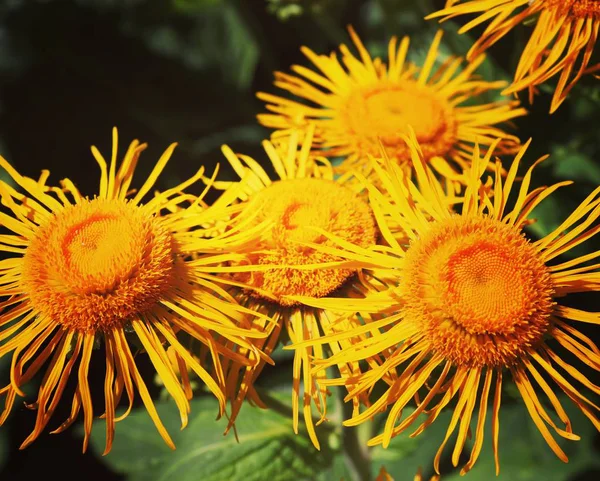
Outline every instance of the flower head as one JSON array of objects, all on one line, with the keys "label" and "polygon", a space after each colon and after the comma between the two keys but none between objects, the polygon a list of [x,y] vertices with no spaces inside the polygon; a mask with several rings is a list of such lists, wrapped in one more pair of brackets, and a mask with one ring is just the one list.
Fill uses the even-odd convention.
[{"label": "flower head", "polygon": [[[569,307],[564,298],[574,293],[600,290],[600,266],[589,262],[600,256],[599,251],[560,263],[556,258],[600,232],[600,188],[596,189],[557,229],[537,241],[530,240],[523,230],[533,209],[554,191],[570,182],[529,190],[534,164],[524,176],[511,211],[507,201],[514,185],[519,165],[528,144],[518,153],[504,180],[499,161],[491,183],[481,179],[491,160],[491,149],[482,159],[476,150],[460,213],[449,209],[443,193],[420,153],[415,137],[406,138],[416,166],[417,184],[413,184],[389,159],[379,171],[384,185],[396,192],[390,196],[382,195],[374,185],[369,186],[374,213],[390,248],[366,249],[341,243],[333,252],[356,262],[387,269],[391,280],[387,308],[372,306],[368,294],[362,307],[353,306],[372,329],[370,338],[350,346],[323,362],[316,363],[314,373],[338,362],[357,362],[378,352],[382,359],[376,367],[371,357],[370,368],[347,380],[350,399],[372,391],[375,384],[383,380],[388,389],[359,414],[346,421],[347,426],[360,424],[382,410],[388,413],[383,433],[370,440],[368,444],[388,446],[393,437],[416,425],[413,436],[422,432],[454,398],[456,403],[447,433],[433,463],[438,472],[443,449],[455,430],[459,430],[451,460],[457,466],[474,416],[477,420],[473,448],[462,472],[470,470],[480,454],[491,397],[492,441],[498,470],[498,438],[502,383],[510,376],[518,389],[533,420],[551,449],[564,461],[568,459],[549,430],[569,440],[578,439],[555,391],[564,392],[599,429],[596,407],[569,378],[596,393],[600,390],[560,352],[564,349],[583,360],[591,369],[600,370],[599,349],[577,327],[578,323],[600,324],[600,314]],[[387,218],[377,213],[395,211],[396,223],[402,225],[410,241],[402,245],[386,233]],[[403,410],[414,397],[417,409],[403,418]],[[543,403],[534,386],[539,386],[550,404]],[[297,348],[313,346],[316,342],[303,342]],[[548,410],[565,425],[559,427]],[[395,206],[389,205],[389,196],[396,200]],[[419,425],[419,415],[426,414]],[[480,411],[473,415],[476,404]],[[426,385],[425,395],[419,392]]]},{"label": "flower head", "polygon": [[368,155],[380,156],[380,143],[390,158],[406,168],[411,169],[410,153],[402,138],[410,125],[419,140],[425,159],[443,173],[452,172],[451,162],[463,168],[468,165],[475,141],[488,146],[497,138],[503,138],[502,147],[512,150],[519,141],[496,126],[526,113],[515,101],[480,102],[478,95],[505,86],[504,82],[490,82],[477,78],[474,73],[485,58],[480,56],[464,66],[462,58],[447,58],[440,67],[435,67],[442,35],[441,31],[437,33],[422,65],[415,65],[406,60],[410,40],[407,36],[399,42],[395,37],[390,40],[388,65],[371,57],[351,27],[350,34],[360,54],[359,58],[355,57],[345,45],[340,46],[341,60],[333,52],[330,56],[318,55],[304,46],[303,52],[320,72],[316,72],[301,65],[292,66],[295,75],[277,72],[275,85],[300,99],[292,100],[266,93],[259,93],[258,97],[266,102],[271,113],[257,116],[262,124],[276,130],[275,135],[287,135],[292,128],[303,127],[313,121],[316,125],[316,137],[320,155],[345,157],[340,167],[344,171],[369,168]]},{"label": "flower head", "polygon": [[403,300],[403,316],[412,320],[426,333],[433,349],[456,365],[487,366],[507,366],[526,354],[527,350],[542,338],[549,326],[549,318],[552,311],[554,290],[549,270],[532,245],[519,230],[489,217],[454,216],[443,222],[437,222],[418,239],[414,240],[405,254],[403,276],[398,291]]},{"label": "flower head", "polygon": [[[210,268],[230,259],[222,253],[224,246],[244,243],[243,236],[234,227],[227,235],[211,239],[199,238],[193,228],[199,220],[207,224],[228,214],[227,209],[206,209],[201,198],[184,193],[185,188],[201,179],[204,169],[185,182],[142,202],[172,154],[175,143],[167,149],[139,190],[130,190],[133,174],[140,155],[147,145],[133,141],[117,170],[117,129],[113,133],[113,151],[109,166],[94,146],[92,151],[101,169],[99,194],[91,199],[82,196],[71,180],[63,179],[60,188],[46,185],[48,171],[44,172],[38,181],[22,176],[1,156],[0,163],[25,194],[0,181],[0,196],[9,213],[0,212],[0,223],[11,233],[0,236],[0,250],[8,256],[0,262],[0,294],[3,298],[0,317],[0,357],[12,355],[10,383],[0,390],[5,399],[5,408],[0,417],[0,425],[7,417],[17,396],[24,396],[22,389],[39,371],[46,370],[33,407],[38,411],[34,430],[24,442],[23,448],[34,441],[47,425],[61,398],[67,397],[67,379],[77,375],[77,388],[71,393],[72,413],[54,432],[61,432],[74,422],[82,409],[84,417],[84,451],[88,444],[94,413],[88,377],[93,350],[103,343],[106,368],[104,391],[107,438],[106,453],[110,450],[117,421],[129,414],[137,391],[162,437],[173,448],[173,443],[159,418],[145,383],[136,366],[130,340],[134,337],[148,354],[164,385],[177,404],[183,426],[187,423],[191,391],[188,375],[175,372],[167,354],[196,373],[219,400],[223,415],[226,399],[221,357],[243,363],[247,360],[216,341],[212,331],[260,355],[246,336],[261,336],[244,328],[242,323],[252,312],[221,295],[219,287],[211,281]],[[185,332],[203,344],[211,347],[213,376],[192,356],[176,337],[177,332]],[[125,392],[129,401],[129,408],[123,416],[116,417],[114,410]]]},{"label": "flower head", "polygon": [[[236,294],[241,302],[270,315],[275,322],[257,322],[254,327],[269,334],[267,341],[257,340],[257,347],[269,354],[278,342],[281,330],[284,326],[293,343],[350,328],[355,321],[326,310],[308,308],[300,301],[305,298],[324,298],[338,289],[354,290],[352,296],[360,296],[360,286],[354,281],[356,270],[349,266],[338,268],[341,259],[315,247],[325,248],[334,246],[325,233],[330,233],[346,241],[365,247],[375,243],[377,234],[374,217],[364,196],[346,185],[345,178],[334,179],[332,168],[326,158],[314,158],[310,152],[313,133],[311,128],[303,137],[302,144],[298,132],[276,142],[264,141],[263,146],[279,177],[273,181],[254,159],[234,153],[225,145],[222,151],[240,177],[245,188],[240,190],[239,182],[215,182],[216,187],[225,189],[225,195],[235,189],[238,194],[241,219],[249,218],[245,225],[265,225],[244,258],[239,261],[248,270],[228,276],[228,280],[243,289]],[[324,421],[326,414],[326,389],[323,375],[315,376],[310,375],[310,358],[324,359],[325,354],[321,346],[297,351],[295,355],[293,393],[294,427],[297,432],[300,404],[300,382],[304,381],[303,412],[309,434],[315,446],[320,447],[312,421],[312,402]],[[246,394],[255,402],[261,403],[252,386],[264,365],[248,367],[231,364],[230,375],[235,377],[241,366],[244,391],[234,397],[234,414],[240,408]],[[343,372],[354,372],[358,365],[341,363],[338,367]],[[328,346],[337,353],[343,344],[333,341]]]},{"label": "flower head", "polygon": [[600,70],[600,64],[590,65],[591,56],[597,39],[600,26],[600,4],[595,0],[463,0],[453,0],[443,9],[428,16],[428,18],[442,17],[448,19],[467,14],[476,14],[477,17],[465,25],[459,32],[465,32],[483,23],[491,22],[470,50],[468,58],[475,58],[518,25],[528,19],[537,17],[536,24],[526,46],[521,54],[512,85],[502,93],[508,94],[528,89],[531,102],[537,86],[558,75],[558,80],[552,99],[550,113],[554,112],[566,98],[569,92],[584,74]]},{"label": "flower head", "polygon": [[275,297],[277,303],[283,306],[297,305],[298,301],[292,300],[288,296],[323,297],[340,287],[355,271],[351,269],[321,269],[315,270],[299,269],[295,266],[332,263],[337,260],[334,256],[316,251],[309,245],[313,243],[329,243],[318,230],[324,230],[356,244],[366,246],[375,241],[375,231],[373,217],[368,204],[349,188],[331,179],[323,178],[301,177],[276,181],[254,195],[247,208],[258,213],[253,220],[257,223],[263,222],[271,224],[267,238],[263,238],[261,246],[268,251],[248,255],[247,260],[251,265],[268,266],[287,266],[283,268],[273,268],[262,271],[234,274],[235,278],[270,294]]},{"label": "flower head", "polygon": [[28,293],[33,306],[66,328],[84,332],[92,332],[121,327],[133,317],[152,308],[167,290],[174,279],[175,269],[173,261],[174,239],[159,217],[149,216],[135,204],[115,199],[96,198],[68,206],[38,227],[23,257],[21,285]]}]

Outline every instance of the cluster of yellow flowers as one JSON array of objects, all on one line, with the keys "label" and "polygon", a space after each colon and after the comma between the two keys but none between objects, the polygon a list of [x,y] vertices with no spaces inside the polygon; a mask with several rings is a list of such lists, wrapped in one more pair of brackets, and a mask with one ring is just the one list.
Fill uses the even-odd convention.
[{"label": "cluster of yellow flowers", "polygon": [[[62,397],[71,396],[72,414],[52,432],[64,431],[83,413],[86,450],[95,414],[102,413],[106,424],[106,452],[110,451],[117,423],[129,414],[137,392],[165,442],[173,447],[134,359],[141,345],[180,411],[182,427],[187,423],[192,393],[190,375],[196,374],[219,401],[221,415],[228,415],[232,427],[244,400],[263,405],[254,385],[285,329],[294,353],[292,403],[296,432],[301,411],[311,440],[319,448],[316,425],[327,419],[326,400],[331,386],[345,389],[354,411],[344,425],[355,426],[382,412],[387,416],[383,431],[368,444],[388,446],[392,438],[410,428],[418,436],[454,401],[451,421],[433,464],[437,472],[443,448],[457,430],[451,461],[457,466],[475,416],[474,445],[462,472],[471,470],[481,451],[486,417],[491,416],[491,437],[498,470],[499,415],[503,380],[514,382],[537,428],[559,459],[568,460],[553,435],[578,440],[557,393],[562,392],[600,429],[597,406],[582,391],[600,394],[600,389],[570,361],[574,357],[593,370],[600,371],[600,349],[576,327],[579,323],[600,324],[600,313],[570,308],[567,295],[600,290],[600,250],[562,262],[558,257],[600,232],[600,186],[567,219],[545,237],[530,241],[523,232],[536,205],[568,182],[530,189],[535,163],[519,178],[519,166],[527,148],[499,125],[527,113],[515,99],[481,103],[481,93],[504,88],[504,94],[534,88],[554,75],[560,76],[551,107],[555,110],[581,75],[600,69],[588,64],[600,25],[600,2],[588,0],[456,0],[432,16],[480,15],[463,29],[490,22],[467,58],[437,59],[442,33],[436,35],[422,66],[407,61],[409,38],[390,40],[387,62],[371,57],[353,30],[349,30],[359,56],[342,44],[339,57],[302,50],[317,70],[295,64],[292,74],[276,73],[276,85],[297,99],[259,93],[269,112],[258,116],[261,123],[275,131],[262,145],[277,175],[272,179],[260,163],[223,145],[222,152],[241,180],[228,183],[205,175],[204,169],[178,186],[148,195],[176,146],[170,145],[140,188],[130,186],[144,144],[133,141],[119,163],[116,128],[109,162],[92,146],[101,173],[98,195],[85,198],[68,178],[49,186],[47,170],[37,180],[21,176],[4,158],[0,163],[20,190],[0,181],[2,235],[0,241],[0,357],[11,356],[10,381],[0,392],[4,405],[0,425],[35,374],[44,372],[35,403],[36,425],[23,447],[35,440],[46,427]],[[515,25],[532,15],[540,15],[511,85],[479,78],[475,72],[484,59],[482,52]],[[104,406],[94,409],[89,382],[92,353],[101,347],[105,355]],[[125,393],[130,407],[119,417],[114,411]],[[494,154],[510,154],[515,158],[505,169]],[[204,202],[207,191],[222,190],[214,204]],[[197,183],[203,191],[199,196],[185,192]],[[68,379],[77,376],[76,390],[67,390]],[[403,418],[403,410],[413,400],[415,409]],[[379,479],[392,479],[383,470]],[[339,377],[328,376],[334,366]]]}]

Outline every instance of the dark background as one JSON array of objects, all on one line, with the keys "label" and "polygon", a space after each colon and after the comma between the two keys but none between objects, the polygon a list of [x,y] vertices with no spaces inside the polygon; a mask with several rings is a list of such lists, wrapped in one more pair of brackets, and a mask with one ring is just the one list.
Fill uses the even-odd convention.
[{"label": "dark background", "polygon": [[[412,35],[413,55],[423,55],[437,24],[422,21],[427,8],[440,7],[444,1],[382,0],[263,1],[189,0],[0,0],[0,151],[22,174],[37,177],[41,169],[50,169],[52,183],[69,176],[84,193],[92,196],[97,190],[99,170],[88,149],[92,143],[103,152],[110,152],[111,127],[119,127],[121,154],[134,137],[149,143],[149,149],[142,155],[137,178],[140,183],[164,149],[175,140],[180,144],[158,185],[167,187],[192,175],[203,164],[210,171],[221,162],[221,179],[231,175],[218,149],[223,142],[263,160],[259,143],[268,133],[254,121],[262,107],[253,92],[276,90],[271,86],[273,70],[285,70],[293,63],[305,62],[298,48],[305,44],[320,53],[327,53],[343,42],[349,43],[344,26],[353,24],[371,51],[384,54],[389,35]],[[543,231],[556,223],[554,215],[576,202],[598,182],[586,168],[598,149],[598,92],[593,81],[585,80],[572,101],[548,118],[549,95],[542,91],[527,117],[515,121],[515,131],[523,139],[534,136],[530,159],[551,151],[555,159],[542,168],[539,183],[568,175],[581,168],[582,188],[573,189],[541,215]],[[32,428],[36,415],[19,405],[2,429],[9,434],[0,457],[8,460],[0,472],[0,480],[30,481],[44,476],[66,480],[112,481],[125,478],[113,473],[92,452],[82,456],[80,432],[74,428],[60,435],[44,434],[24,452],[16,449]],[[526,30],[518,30],[492,51],[486,71],[504,78],[513,66]],[[450,51],[463,54],[468,47],[468,37],[447,34],[445,40]],[[575,168],[564,168],[565,158],[582,157]],[[54,423],[66,417],[70,408],[66,400]],[[593,305],[592,299],[581,299],[582,305]],[[102,365],[98,366],[99,379],[103,379]]]}]

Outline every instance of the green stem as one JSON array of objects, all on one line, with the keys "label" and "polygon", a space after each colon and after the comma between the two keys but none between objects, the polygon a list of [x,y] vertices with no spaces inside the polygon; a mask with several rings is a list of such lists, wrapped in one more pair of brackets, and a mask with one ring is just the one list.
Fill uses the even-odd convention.
[{"label": "green stem", "polygon": [[[293,410],[291,406],[271,395],[268,390],[255,386],[255,388],[260,397],[270,410],[274,411],[287,418],[292,419],[293,415]],[[325,423],[319,427],[320,432],[327,433],[334,429]],[[315,426],[320,421],[320,417],[314,416],[313,414],[312,419]],[[304,424],[303,418],[300,419],[300,425]]]},{"label": "green stem", "polygon": [[[369,451],[366,445],[360,441],[358,428],[341,427],[341,431],[342,443],[346,464],[352,476],[352,481],[372,481],[371,468],[371,460]],[[349,419],[352,415],[352,404],[344,401],[344,389],[337,389],[338,396],[337,401],[339,409],[343,412],[343,419]]]}]

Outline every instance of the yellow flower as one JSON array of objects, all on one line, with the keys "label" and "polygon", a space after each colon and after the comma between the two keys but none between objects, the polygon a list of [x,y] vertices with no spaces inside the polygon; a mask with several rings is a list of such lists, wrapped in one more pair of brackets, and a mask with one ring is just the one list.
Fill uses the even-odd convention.
[{"label": "yellow flower", "polygon": [[514,83],[502,92],[508,94],[528,88],[530,103],[537,87],[552,77],[559,75],[549,111],[554,112],[566,98],[569,92],[584,74],[600,70],[600,64],[589,65],[600,27],[600,2],[592,0],[450,0],[445,8],[426,17],[447,19],[466,14],[474,14],[479,15],[458,31],[462,33],[486,22],[490,23],[471,49],[467,58],[475,58],[518,25],[528,19],[537,17],[536,24],[522,53],[514,77]]},{"label": "yellow flower", "polygon": [[[313,247],[332,245],[322,232],[333,233],[340,238],[364,247],[375,243],[377,233],[374,218],[365,198],[344,184],[347,177],[334,180],[332,168],[326,158],[313,158],[310,154],[313,132],[311,128],[303,137],[303,142],[299,146],[299,132],[294,132],[290,138],[276,144],[264,140],[263,146],[279,178],[272,180],[261,166],[249,156],[235,154],[225,145],[222,151],[246,186],[240,192],[238,182],[215,182],[215,187],[239,192],[240,205],[244,208],[239,217],[252,219],[248,225],[265,225],[260,237],[256,238],[254,247],[242,262],[249,271],[226,277],[232,284],[243,287],[243,291],[236,293],[241,303],[269,315],[274,322],[258,319],[255,328],[268,334],[268,340],[256,340],[257,347],[269,354],[278,343],[281,331],[284,327],[292,342],[318,338],[321,332],[327,334],[350,329],[357,323],[351,316],[339,316],[333,311],[306,307],[291,297],[324,297],[342,287],[351,292],[344,302],[352,304],[352,297],[360,296],[362,287],[355,279],[356,270],[350,266],[340,269],[340,258],[318,251]],[[293,368],[293,429],[298,432],[300,404],[310,437],[315,447],[319,446],[312,419],[312,402],[320,413],[319,422],[325,421],[327,388],[322,382],[324,373],[314,376],[310,372],[311,359],[324,359],[325,353],[321,346],[296,350]],[[262,406],[253,386],[265,363],[261,363],[257,366],[241,366],[232,364],[228,376],[234,379],[242,378],[240,394],[232,394],[233,414],[237,414],[246,395],[253,401]],[[356,363],[340,363],[339,370],[349,375],[359,369]],[[331,342],[329,348],[338,353],[345,343]],[[300,393],[301,380],[304,384],[304,395]],[[228,385],[237,385],[233,380]]]},{"label": "yellow flower", "polygon": [[389,157],[410,170],[410,154],[402,138],[409,125],[413,128],[421,145],[426,161],[443,174],[453,173],[452,162],[465,169],[473,152],[473,142],[488,145],[498,138],[503,138],[502,145],[506,150],[513,150],[518,143],[518,139],[501,130],[497,125],[526,114],[516,101],[501,101],[486,103],[477,100],[479,95],[506,85],[503,81],[488,82],[477,77],[474,73],[484,60],[482,55],[463,66],[463,59],[449,57],[438,67],[433,66],[438,58],[442,31],[437,33],[421,67],[406,61],[410,38],[405,37],[399,42],[394,36],[389,43],[389,64],[385,64],[378,58],[373,60],[351,27],[350,34],[360,54],[357,59],[344,44],[340,46],[341,60],[333,52],[330,56],[318,55],[305,47],[301,50],[320,72],[298,65],[293,66],[294,75],[277,72],[275,85],[300,99],[293,100],[265,93],[258,93],[258,97],[268,103],[266,108],[273,113],[259,115],[258,119],[265,126],[276,129],[275,135],[288,135],[290,129],[304,126],[310,122],[316,123],[316,139],[320,148],[319,154],[327,156],[343,156],[345,160],[340,167],[341,171],[369,168],[368,155],[380,156],[380,142]]},{"label": "yellow flower", "polygon": [[[227,209],[204,209],[202,199],[183,193],[185,188],[202,178],[203,169],[187,181],[142,203],[171,156],[176,144],[169,146],[139,190],[130,190],[133,174],[140,154],[147,145],[132,142],[117,170],[117,132],[114,128],[112,154],[109,166],[94,146],[92,152],[101,169],[99,193],[92,199],[82,196],[71,180],[63,179],[61,188],[46,186],[49,172],[45,170],[38,181],[22,176],[1,156],[0,164],[25,194],[0,181],[0,196],[9,213],[0,212],[0,224],[11,233],[0,236],[0,251],[7,255],[0,262],[0,294],[2,298],[0,320],[0,357],[12,355],[9,384],[0,389],[6,407],[0,415],[0,425],[6,420],[17,396],[25,396],[22,389],[39,371],[46,369],[33,408],[37,410],[35,427],[21,447],[29,446],[46,427],[65,392],[69,378],[76,375],[77,387],[72,397],[72,415],[53,432],[61,432],[72,424],[83,409],[85,435],[82,449],[87,449],[94,413],[88,377],[92,351],[103,342],[106,369],[104,386],[106,430],[106,453],[111,449],[116,423],[129,414],[137,391],[160,434],[170,447],[175,447],[159,418],[145,383],[136,366],[129,339],[134,337],[147,353],[162,381],[178,407],[183,427],[187,423],[191,393],[187,367],[196,373],[219,400],[222,415],[226,403],[223,371],[220,356],[242,362],[246,360],[214,340],[213,331],[248,349],[257,351],[245,336],[262,334],[249,332],[238,324],[249,315],[249,310],[222,296],[210,276],[211,267],[236,257],[222,254],[223,245],[244,244],[244,237],[234,229],[226,236],[199,240],[190,227],[228,215]],[[213,378],[176,338],[177,332],[184,332],[211,348]],[[116,418],[115,409],[125,392],[130,403],[127,411]],[[170,358],[183,368],[180,378],[173,369]],[[187,259],[194,252],[194,260]]]},{"label": "yellow flower", "polygon": [[[498,440],[502,381],[510,374],[533,420],[547,443],[561,460],[568,461],[549,429],[567,439],[578,439],[555,391],[564,392],[599,429],[596,407],[571,380],[597,394],[600,388],[572,364],[572,354],[594,370],[600,370],[600,350],[577,327],[578,323],[600,324],[600,314],[569,307],[569,294],[600,290],[600,265],[590,262],[600,256],[600,251],[561,262],[556,258],[600,232],[600,187],[595,190],[557,229],[535,242],[525,238],[523,230],[533,209],[548,196],[569,182],[529,190],[534,165],[525,173],[512,210],[506,208],[526,146],[518,153],[504,180],[498,161],[491,184],[480,179],[491,161],[491,148],[482,159],[476,149],[460,215],[451,211],[418,149],[414,135],[408,141],[416,169],[418,185],[412,184],[392,162],[386,161],[385,168],[375,165],[395,202],[396,222],[403,227],[411,242],[403,246],[386,233],[386,219],[377,212],[392,212],[388,197],[370,185],[371,200],[381,231],[391,248],[366,249],[339,242],[339,247],[328,252],[368,265],[386,267],[396,280],[388,292],[389,304],[384,310],[370,305],[369,295],[358,312],[381,318],[388,326],[379,330],[371,329],[371,337],[316,365],[315,372],[339,362],[355,362],[379,352],[384,361],[350,380],[348,400],[370,391],[382,379],[389,388],[365,410],[344,423],[350,426],[358,425],[379,412],[388,411],[383,433],[370,440],[368,444],[388,446],[392,438],[418,423],[412,434],[421,434],[454,399],[456,403],[447,433],[433,463],[437,472],[443,449],[454,432],[459,429],[451,460],[457,465],[470,429],[475,405],[479,405],[472,452],[461,473],[469,471],[481,453],[489,398],[493,400],[491,412],[492,442],[498,470]],[[304,349],[320,342],[342,341],[352,331],[295,346]],[[414,398],[416,410],[402,419],[403,408]],[[315,300],[311,304],[327,308],[325,302]],[[553,420],[553,415],[565,425],[560,427]],[[422,413],[427,417],[420,424],[417,420]],[[420,389],[427,386],[424,396]]]},{"label": "yellow flower", "polygon": [[[381,467],[381,469],[375,481],[394,481],[394,480],[386,470],[385,467]],[[423,480],[420,468],[418,472],[416,475],[415,474],[413,481],[421,481]],[[430,478],[430,481],[439,481],[440,477],[438,476],[434,476]]]}]

